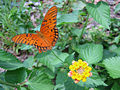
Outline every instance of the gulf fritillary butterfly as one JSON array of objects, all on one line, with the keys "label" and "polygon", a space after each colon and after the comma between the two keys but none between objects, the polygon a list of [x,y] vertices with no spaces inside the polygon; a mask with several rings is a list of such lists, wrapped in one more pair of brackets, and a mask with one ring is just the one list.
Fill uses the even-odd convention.
[{"label": "gulf fritillary butterfly", "polygon": [[56,27],[56,23],[57,19],[56,21],[57,13],[57,8],[58,7],[54,6],[50,8],[46,14],[43,21],[41,25],[40,31],[36,31],[36,34],[30,33],[22,34],[14,36],[12,39],[15,43],[24,43],[22,44],[32,45],[36,47],[39,51],[39,53],[44,52],[51,49],[53,45],[54,47],[56,43],[56,42],[58,39],[58,29]]}]

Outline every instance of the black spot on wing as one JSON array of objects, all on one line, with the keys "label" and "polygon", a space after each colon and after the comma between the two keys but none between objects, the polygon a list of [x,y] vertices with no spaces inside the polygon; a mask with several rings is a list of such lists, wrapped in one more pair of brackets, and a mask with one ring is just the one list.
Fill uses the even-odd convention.
[{"label": "black spot on wing", "polygon": [[52,11],[47,15],[52,15],[56,13],[58,11],[55,10],[53,11]]},{"label": "black spot on wing", "polygon": [[51,32],[53,32],[53,29],[51,29]]},{"label": "black spot on wing", "polygon": [[56,21],[53,23],[56,24]]},{"label": "black spot on wing", "polygon": [[44,19],[43,22],[47,22],[48,21]]},{"label": "black spot on wing", "polygon": [[57,18],[53,19],[53,20],[57,20],[55,19]]},{"label": "black spot on wing", "polygon": [[55,37],[54,38],[52,43],[53,47],[58,39],[58,29],[55,27],[53,28]]},{"label": "black spot on wing", "polygon": [[15,38],[15,41],[14,39],[15,43],[18,43],[21,37],[20,36],[17,38]]},{"label": "black spot on wing", "polygon": [[28,34],[26,34],[26,37],[28,37]]},{"label": "black spot on wing", "polygon": [[51,17],[53,17],[57,16],[55,15],[53,16]]},{"label": "black spot on wing", "polygon": [[31,32],[30,35],[31,36],[32,36]]},{"label": "black spot on wing", "polygon": [[45,26],[45,24],[42,24],[42,26]]}]

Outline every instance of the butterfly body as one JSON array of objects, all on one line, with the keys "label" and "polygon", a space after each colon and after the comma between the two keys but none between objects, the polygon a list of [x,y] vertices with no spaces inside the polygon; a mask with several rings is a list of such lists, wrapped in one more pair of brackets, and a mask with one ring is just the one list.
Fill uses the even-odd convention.
[{"label": "butterfly body", "polygon": [[54,47],[55,45],[55,44],[58,39],[58,29],[56,27],[56,22],[57,12],[57,8],[56,6],[52,6],[54,7],[50,8],[45,16],[43,21],[41,25],[40,31],[36,31],[36,34],[30,33],[17,35],[12,38],[12,40],[16,43],[23,43],[28,45],[32,45],[36,47],[39,51],[39,53],[44,52],[51,49],[53,45]]},{"label": "butterfly body", "polygon": [[39,34],[38,32],[38,37],[45,39],[45,36],[40,32]]}]

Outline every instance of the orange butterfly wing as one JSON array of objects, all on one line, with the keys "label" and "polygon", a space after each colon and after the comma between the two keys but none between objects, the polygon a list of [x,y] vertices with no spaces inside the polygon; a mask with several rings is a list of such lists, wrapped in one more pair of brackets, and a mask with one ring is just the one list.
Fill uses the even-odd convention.
[{"label": "orange butterfly wing", "polygon": [[39,34],[33,34],[30,33],[26,34],[22,34],[14,36],[12,39],[15,43],[21,43],[29,45],[33,45],[34,46],[38,49],[39,49],[40,54],[43,50],[43,52],[47,50],[50,50],[51,49],[50,45],[49,47],[45,41],[44,43],[44,40],[37,35]]},{"label": "orange butterfly wing", "polygon": [[36,34],[32,34],[30,33],[26,34],[22,34],[14,36],[12,39],[15,43],[23,43],[28,45],[32,45],[36,47],[39,51],[40,54],[42,51],[44,52],[51,49],[52,47],[53,46],[54,46],[58,38],[58,29],[56,27],[56,20],[57,12],[57,8],[58,7],[54,6],[48,10],[47,14],[46,14],[41,26],[40,33],[39,31],[35,31],[38,33]]},{"label": "orange butterfly wing", "polygon": [[48,42],[52,45],[50,46],[54,46],[56,42],[58,39],[58,28],[57,30],[56,25],[57,19],[56,21],[57,15],[57,8],[58,7],[54,6],[53,7],[49,9],[45,16],[43,21],[41,25],[40,32],[36,32],[39,33],[43,33],[44,36],[48,38],[45,38],[48,40],[46,41],[50,41]]}]

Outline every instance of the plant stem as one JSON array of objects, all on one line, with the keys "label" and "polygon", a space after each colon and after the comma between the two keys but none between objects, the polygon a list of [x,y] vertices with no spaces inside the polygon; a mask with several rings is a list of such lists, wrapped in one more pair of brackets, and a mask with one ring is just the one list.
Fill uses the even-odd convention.
[{"label": "plant stem", "polygon": [[92,2],[94,5],[94,0]]},{"label": "plant stem", "polygon": [[0,84],[8,85],[9,86],[17,88],[20,86],[13,84],[5,82],[0,79]]},{"label": "plant stem", "polygon": [[58,57],[54,52],[54,51],[51,50],[54,55],[63,63],[64,63],[63,60]]},{"label": "plant stem", "polygon": [[68,71],[69,71],[67,67],[66,68],[65,64],[62,59],[59,58],[54,52],[54,51],[51,52],[62,62],[65,67],[64,68]]},{"label": "plant stem", "polygon": [[80,38],[81,39],[85,30],[85,28],[87,24],[89,16],[89,14],[86,19],[86,21],[83,28],[81,33]]}]

